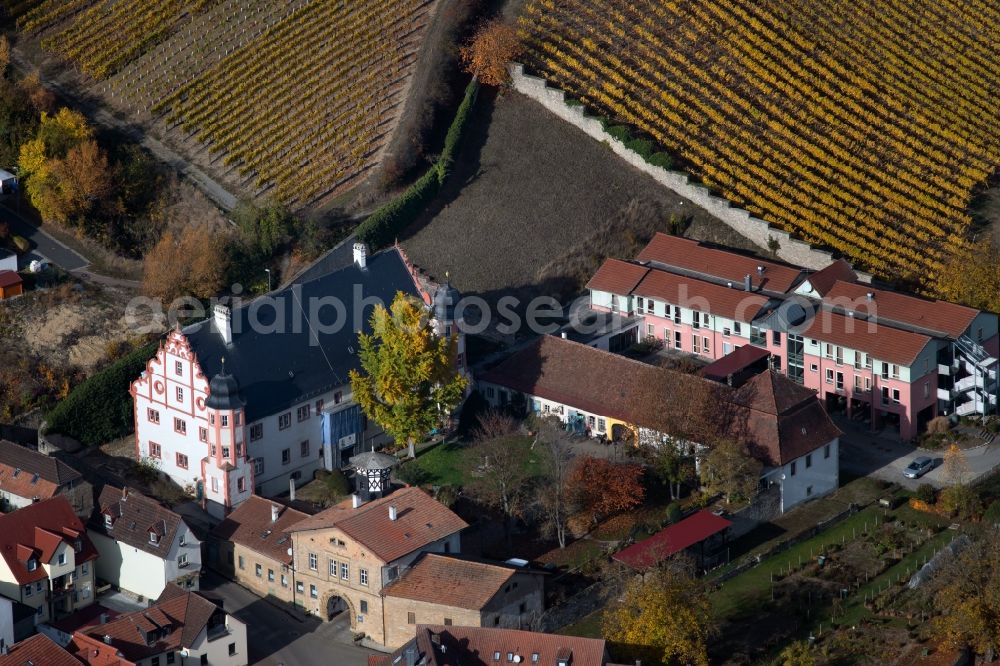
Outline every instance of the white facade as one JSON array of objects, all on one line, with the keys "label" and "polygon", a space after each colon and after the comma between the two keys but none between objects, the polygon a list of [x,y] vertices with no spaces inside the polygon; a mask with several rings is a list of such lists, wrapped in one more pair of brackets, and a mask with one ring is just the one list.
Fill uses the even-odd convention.
[{"label": "white facade", "polygon": [[[166,556],[160,557],[92,530],[87,531],[100,556],[96,563],[98,576],[121,589],[149,599],[158,599],[166,584],[200,571],[202,562],[201,544],[187,526],[182,523]],[[198,576],[192,576],[192,585],[177,583],[187,589],[197,589]]]},{"label": "white facade", "polygon": [[768,470],[762,476],[762,481],[779,485],[781,501],[780,509],[782,513],[802,503],[829,494],[839,487],[839,438],[835,438],[827,444],[782,466]]},{"label": "white facade", "polygon": [[249,662],[247,646],[247,632],[245,624],[227,613],[224,628],[219,627],[210,632],[206,627],[192,643],[191,647],[181,651],[179,663],[183,666],[193,666],[205,663],[215,666],[247,666]]}]

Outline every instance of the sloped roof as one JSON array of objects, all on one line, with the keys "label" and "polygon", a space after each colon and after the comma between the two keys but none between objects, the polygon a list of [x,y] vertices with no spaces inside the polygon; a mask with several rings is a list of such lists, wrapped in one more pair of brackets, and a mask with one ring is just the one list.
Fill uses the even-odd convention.
[{"label": "sloped roof", "polygon": [[765,349],[753,345],[745,344],[702,368],[698,373],[703,377],[717,381],[725,382],[729,376],[738,373],[743,370],[770,357],[771,353]]},{"label": "sloped roof", "polygon": [[791,380],[783,375],[772,370],[757,374],[736,390],[733,400],[737,403],[768,414],[779,415],[802,403],[816,398],[816,392]]},{"label": "sloped roof", "polygon": [[[408,487],[396,491],[387,496],[364,504],[357,509],[353,508],[351,499],[346,500],[298,523],[291,528],[291,532],[333,528],[339,529],[384,562],[391,562],[427,545],[456,533],[469,525],[444,505],[434,499],[420,488]],[[391,520],[389,510],[391,506],[396,508],[396,520]]]},{"label": "sloped roof", "polygon": [[424,555],[401,576],[383,589],[384,596],[418,600],[453,607],[474,610],[484,609],[490,601],[519,570],[512,567],[429,553]]},{"label": "sloped roof", "polygon": [[17,272],[8,270],[2,270],[0,273],[0,287],[8,287],[23,283],[22,279]]},{"label": "sloped roof", "polygon": [[619,561],[636,570],[647,569],[656,565],[665,559],[694,545],[728,528],[732,522],[703,508],[694,514],[674,524],[670,525],[648,538],[638,542],[614,554],[612,559]]},{"label": "sloped roof", "polygon": [[[361,367],[356,352],[359,329],[369,334],[374,299],[388,306],[398,291],[423,298],[397,249],[392,248],[367,257],[367,268],[363,270],[353,264],[308,282],[297,283],[232,311],[232,343],[226,346],[211,319],[188,326],[183,331],[196,355],[203,374],[214,378],[220,371],[225,357],[225,368],[237,380],[241,396],[246,402],[246,421],[251,422],[347,383],[349,371]],[[318,320],[337,331],[317,333],[308,322]],[[363,298],[364,308],[355,308],[356,298]],[[343,304],[344,315],[329,303]],[[318,304],[327,304],[320,310],[308,312]],[[268,307],[265,299],[271,299],[277,307]],[[346,326],[333,326],[343,321],[347,316]],[[276,308],[283,318],[277,319]]]},{"label": "sloped roof", "polygon": [[[106,644],[105,637],[110,637],[110,646],[121,652],[125,659],[135,661],[166,652],[192,647],[195,640],[208,623],[214,613],[221,610],[218,606],[195,592],[180,590],[171,582],[154,605],[142,610],[121,615],[106,623],[90,626],[75,633]],[[152,633],[155,638],[147,643],[147,637]]]},{"label": "sloped roof", "polygon": [[81,474],[61,461],[39,452],[6,440],[0,439],[0,489],[18,496],[28,498],[38,497],[43,499],[55,495],[61,486],[78,481],[82,478]]},{"label": "sloped roof", "polygon": [[849,263],[842,259],[837,259],[829,265],[818,271],[809,275],[807,279],[815,291],[824,297],[834,284],[839,281],[850,283],[856,282],[858,277],[856,272],[852,268]]},{"label": "sloped roof", "polygon": [[601,266],[587,284],[585,288],[619,294],[629,294],[649,271],[646,267],[617,259],[607,259]]},{"label": "sloped roof", "polygon": [[[760,288],[772,292],[784,293],[796,284],[802,272],[799,268],[738,253],[728,249],[716,248],[697,241],[658,232],[636,258],[642,262],[650,261],[702,275],[732,282],[742,287],[745,275],[750,274],[755,289]],[[764,268],[763,277],[758,272],[758,267]]]},{"label": "sloped roof", "polygon": [[[844,302],[857,304],[856,309],[868,315],[876,314],[881,328],[898,324],[912,327],[943,336],[957,338],[965,332],[979,313],[976,309],[957,304],[939,300],[930,300],[892,291],[877,289],[869,285],[857,284],[838,280],[824,296],[824,302],[837,306],[843,306]],[[866,299],[869,292],[874,296],[871,302]]]},{"label": "sloped roof", "polygon": [[80,666],[80,662],[51,639],[43,634],[36,634],[9,647],[7,655],[0,655],[0,666],[23,666],[30,664],[37,666]]},{"label": "sloped roof", "polygon": [[751,321],[768,302],[768,298],[756,292],[747,292],[742,287],[742,281],[729,287],[661,270],[651,270],[632,291],[633,294],[663,300],[687,308],[739,321]]},{"label": "sloped roof", "polygon": [[801,335],[816,339],[822,342],[862,351],[879,360],[906,366],[911,366],[932,339],[926,335],[898,329],[884,323],[871,322],[825,310],[819,310],[809,323],[801,328]]},{"label": "sloped roof", "polygon": [[78,564],[96,559],[98,554],[86,533],[83,523],[75,514],[68,500],[62,494],[56,496],[21,508],[11,513],[0,516],[0,552],[18,583],[25,584],[47,578],[44,568],[40,565],[33,571],[28,571],[23,553],[28,548],[39,558],[39,564],[49,562],[60,543],[66,542],[72,547],[78,538],[81,542],[81,551],[74,556]]},{"label": "sloped roof", "polygon": [[[115,540],[161,558],[167,557],[178,532],[185,524],[181,516],[163,506],[157,501],[128,488],[120,489],[105,484],[100,494],[98,501],[98,511],[90,524],[90,529]],[[113,522],[111,530],[105,527],[104,513],[112,514]],[[157,544],[150,543],[149,535],[152,530],[160,537]]]},{"label": "sloped roof", "polygon": [[[293,557],[287,552],[291,545],[290,534],[291,528],[307,518],[308,514],[256,495],[254,495],[234,509],[212,532],[213,537],[238,544],[278,562],[290,565]],[[271,521],[273,504],[281,509],[276,523]]]},{"label": "sloped roof", "polygon": [[[431,666],[477,665],[507,662],[508,652],[519,657],[519,662],[527,666],[536,663],[540,666],[555,666],[557,659],[565,658],[571,666],[605,666],[605,640],[510,629],[458,626],[417,625],[414,639],[390,654],[369,657],[368,666],[386,666],[403,663],[407,649],[415,650],[416,662]],[[497,652],[500,656],[499,662],[494,662],[493,656]],[[537,660],[532,656],[538,654]]]}]

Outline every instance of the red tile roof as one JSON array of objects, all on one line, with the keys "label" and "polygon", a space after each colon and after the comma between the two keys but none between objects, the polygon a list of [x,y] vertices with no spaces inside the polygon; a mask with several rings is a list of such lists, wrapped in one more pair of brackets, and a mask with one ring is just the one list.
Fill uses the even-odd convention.
[{"label": "red tile roof", "polygon": [[762,361],[770,357],[771,353],[765,349],[748,344],[744,344],[730,353],[702,368],[699,373],[702,377],[724,382],[731,375],[736,374],[754,364]]},{"label": "red tile roof", "polygon": [[[731,282],[743,286],[745,275],[750,274],[755,289],[761,287],[767,291],[783,293],[788,291],[798,280],[802,272],[800,268],[790,266],[703,244],[697,241],[658,232],[637,257],[639,262],[651,261]],[[763,278],[758,274],[757,267],[764,267]]]},{"label": "red tile roof", "polygon": [[73,656],[44,634],[37,634],[9,647],[7,655],[0,655],[0,666],[24,666],[29,663],[35,666],[80,666],[80,662],[76,660]]},{"label": "red tile roof", "polygon": [[[309,517],[307,514],[273,501],[254,495],[241,504],[212,531],[212,536],[227,541],[238,544],[278,562],[290,565],[293,557],[286,552],[291,546],[290,533],[292,527]],[[272,522],[272,505],[280,508],[277,522]]]},{"label": "red tile roof", "polygon": [[0,439],[0,490],[28,499],[34,498],[45,499],[57,494],[61,486],[68,485],[77,482],[82,478],[81,474],[64,463],[50,456],[6,440]]},{"label": "red tile roof", "polygon": [[[979,311],[968,307],[940,300],[930,300],[886,290],[881,290],[868,285],[837,281],[824,296],[824,302],[869,314],[874,314],[883,322],[882,326],[895,322],[923,329],[953,338],[960,336],[969,328]],[[866,298],[868,293],[873,294],[873,300],[869,303]]]},{"label": "red tile roof", "polygon": [[[386,563],[394,561],[427,545],[456,533],[468,526],[460,517],[418,487],[408,487],[396,491],[387,496],[364,504],[356,509],[352,507],[352,500],[348,499],[294,525],[289,531],[296,532],[321,529],[337,528]],[[396,507],[396,521],[390,518],[389,507]]]},{"label": "red tile roof", "polygon": [[8,270],[0,271],[0,288],[10,287],[22,283],[20,275],[16,272]]},{"label": "red tile roof", "polygon": [[624,549],[613,555],[614,559],[634,569],[641,570],[653,567],[667,558],[692,546],[728,528],[733,523],[704,509],[680,521],[661,530],[655,534]]},{"label": "red tile roof", "polygon": [[607,259],[593,276],[586,286],[587,289],[609,292],[621,295],[629,294],[647,273],[649,269],[632,263],[616,259]]},{"label": "red tile roof", "polygon": [[757,292],[746,292],[742,287],[742,283],[735,283],[732,288],[661,270],[651,270],[632,291],[635,295],[649,297],[666,301],[675,305],[740,321],[751,321],[769,300]]},{"label": "red tile roof", "polygon": [[[178,589],[167,591],[176,585],[170,584],[157,602],[149,608],[121,615],[106,623],[92,626],[76,632],[75,636],[82,636],[109,646],[104,637],[110,637],[110,647],[120,651],[124,658],[133,662],[155,655],[191,646],[216,612],[222,612],[219,606],[196,593]],[[77,643],[77,655],[86,654],[85,643]]]},{"label": "red tile roof", "polygon": [[902,330],[887,325],[847,316],[827,310],[820,310],[800,333],[805,337],[814,338],[821,342],[846,347],[867,353],[875,359],[906,366],[912,365],[920,353],[926,348],[931,338],[925,335]]},{"label": "red tile roof", "polygon": [[553,401],[569,407],[635,424],[657,427],[644,411],[639,390],[654,387],[666,399],[673,392],[697,393],[707,386],[712,400],[732,407],[715,420],[726,435],[736,437],[748,444],[764,463],[773,464],[797,458],[824,445],[840,434],[813,392],[770,370],[754,377],[737,390],[701,377],[664,369],[558,337],[544,336],[479,376],[480,380]]},{"label": "red tile roof", "polygon": [[[46,579],[47,575],[41,564],[50,562],[58,545],[64,542],[72,547],[78,538],[81,543],[81,551],[74,556],[77,564],[97,559],[98,554],[86,533],[84,526],[65,497],[59,494],[52,498],[23,507],[9,514],[0,516],[0,552],[17,581],[22,584]],[[39,564],[34,571],[28,571],[25,556],[28,550],[38,558]]]},{"label": "red tile roof", "polygon": [[838,259],[826,267],[816,272],[809,275],[807,279],[815,291],[822,296],[826,294],[833,285],[838,281],[842,281],[850,283],[856,282],[858,277],[857,274],[847,262],[842,259]]},{"label": "red tile roof", "polygon": [[482,610],[513,576],[519,573],[517,568],[427,553],[398,579],[382,590],[384,596],[426,601],[447,606],[475,610]]},{"label": "red tile roof", "polygon": [[[369,657],[368,666],[389,666],[393,664],[404,664],[407,649],[415,650],[415,662],[430,666],[453,666],[471,664],[508,663],[507,653],[520,657],[519,663],[528,666],[536,663],[540,666],[555,666],[558,657],[567,657],[570,666],[605,666],[605,640],[510,629],[427,625],[417,625],[414,639],[391,654]],[[493,660],[494,653],[499,653],[499,660]],[[537,660],[532,656],[538,654]]]}]

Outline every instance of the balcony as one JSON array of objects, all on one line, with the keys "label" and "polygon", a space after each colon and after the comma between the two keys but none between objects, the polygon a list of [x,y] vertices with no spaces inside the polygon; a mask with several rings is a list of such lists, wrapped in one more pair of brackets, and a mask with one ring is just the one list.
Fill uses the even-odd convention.
[{"label": "balcony", "polygon": [[937,396],[939,400],[948,401],[952,400],[954,396],[953,394],[953,390],[939,387],[937,390]]},{"label": "balcony", "polygon": [[979,385],[978,378],[974,375],[970,375],[960,379],[955,382],[954,387],[957,392],[963,392],[963,393],[972,389]]},{"label": "balcony", "polygon": [[948,364],[943,364],[939,363],[937,367],[938,367],[938,374],[941,375],[950,376],[953,370],[952,366]]}]

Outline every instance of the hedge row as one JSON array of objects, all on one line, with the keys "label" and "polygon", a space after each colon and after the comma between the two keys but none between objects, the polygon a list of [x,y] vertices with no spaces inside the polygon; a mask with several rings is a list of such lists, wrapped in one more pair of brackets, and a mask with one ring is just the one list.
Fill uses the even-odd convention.
[{"label": "hedge row", "polygon": [[673,166],[673,159],[669,153],[654,150],[655,146],[654,142],[648,139],[633,138],[630,129],[623,125],[612,124],[607,118],[601,118],[600,121],[606,133],[613,138],[622,142],[625,147],[641,156],[649,164],[670,170]]},{"label": "hedge row", "polygon": [[147,363],[157,351],[158,341],[136,349],[86,380],[78,386],[50,412],[47,419],[49,431],[70,436],[86,446],[98,445],[125,436],[134,430],[133,402],[129,392],[130,385],[146,368]]},{"label": "hedge row", "polygon": [[398,197],[379,208],[358,226],[355,231],[357,239],[368,244],[372,250],[391,244],[406,227],[410,225],[435,197],[451,171],[461,138],[464,132],[478,89],[478,81],[474,78],[466,88],[464,97],[448,130],[440,158],[422,176]]}]

